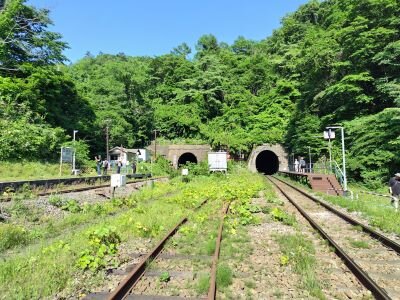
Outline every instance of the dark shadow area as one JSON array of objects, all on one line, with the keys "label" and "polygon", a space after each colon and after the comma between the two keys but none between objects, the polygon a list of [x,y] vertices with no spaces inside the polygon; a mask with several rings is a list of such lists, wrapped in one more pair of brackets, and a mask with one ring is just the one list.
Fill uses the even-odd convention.
[{"label": "dark shadow area", "polygon": [[279,169],[279,161],[277,156],[274,152],[267,150],[266,150],[259,153],[256,159],[256,168],[258,171],[267,175],[271,175],[276,173]]},{"label": "dark shadow area", "polygon": [[181,155],[178,160],[178,167],[187,163],[188,162],[197,164],[197,159],[195,155],[191,153],[188,152]]}]

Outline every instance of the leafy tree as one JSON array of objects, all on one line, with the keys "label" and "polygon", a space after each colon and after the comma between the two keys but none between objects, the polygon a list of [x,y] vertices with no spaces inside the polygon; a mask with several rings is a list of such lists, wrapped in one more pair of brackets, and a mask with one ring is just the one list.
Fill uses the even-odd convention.
[{"label": "leafy tree", "polygon": [[5,70],[17,71],[25,62],[33,65],[40,66],[59,63],[67,60],[61,52],[67,47],[66,43],[60,40],[61,36],[60,34],[48,31],[47,27],[52,24],[48,16],[49,11],[44,9],[39,10],[24,4],[27,0],[9,0],[5,2],[5,6],[0,15],[0,69]]}]

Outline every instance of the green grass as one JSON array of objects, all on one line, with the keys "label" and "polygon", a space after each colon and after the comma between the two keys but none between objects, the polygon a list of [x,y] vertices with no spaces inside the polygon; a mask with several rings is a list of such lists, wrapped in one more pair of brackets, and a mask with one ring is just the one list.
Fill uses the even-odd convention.
[{"label": "green grass", "polygon": [[[400,235],[400,226],[398,225],[400,222],[400,212],[396,212],[390,202],[389,198],[365,194],[359,194],[359,198],[352,200],[349,198],[335,196],[331,196],[321,193],[317,193],[321,198],[329,202],[347,209],[350,212],[360,212],[364,218],[368,220],[370,224],[386,232],[394,233]],[[350,185],[349,188],[355,195],[361,191],[366,189],[357,185]],[[290,182],[306,190],[311,191],[309,188],[296,182],[292,181]],[[290,181],[287,177],[277,176],[287,181]],[[383,193],[387,192],[387,188]]]},{"label": "green grass", "polygon": [[[2,161],[0,163],[2,167],[0,170],[0,181],[10,181],[15,180],[34,179],[55,178],[60,177],[60,165],[57,163],[35,162],[10,162]],[[71,166],[65,164],[62,171],[62,177],[67,177],[71,176]]]},{"label": "green grass", "polygon": [[318,281],[317,276],[314,271],[316,264],[315,255],[315,250],[311,242],[307,240],[303,235],[299,234],[294,235],[281,235],[276,237],[277,242],[278,242],[283,255],[281,257],[281,264],[284,265],[290,263],[293,267],[295,272],[302,276],[301,278],[303,286],[311,295],[319,299],[326,299],[322,291],[321,283]]},{"label": "green grass", "polygon": [[220,265],[218,265],[217,272],[216,280],[218,289],[222,288],[227,287],[232,284],[233,274],[232,270],[231,269],[228,265],[222,264]]},{"label": "green grass", "polygon": [[371,225],[376,227],[384,231],[393,233],[400,234],[400,226],[398,225],[400,222],[400,213],[395,211],[393,207],[390,204],[390,199],[386,199],[381,197],[370,195],[360,195],[359,199],[351,200],[347,198],[341,197],[328,196],[324,195],[323,198],[332,203],[340,206],[346,208],[350,212],[356,211],[357,212],[361,212],[363,217],[367,219]]},{"label": "green grass", "polygon": [[361,241],[350,239],[349,242],[352,247],[356,248],[365,249],[369,249],[370,247],[370,246],[367,242],[363,241]]},{"label": "green grass", "polygon": [[[20,216],[13,216],[15,222],[19,221],[28,227],[12,231],[4,226],[7,238],[2,248],[14,247],[13,251],[7,252],[0,261],[0,283],[1,297],[8,299],[36,299],[52,297],[65,293],[70,297],[78,297],[74,292],[78,287],[82,290],[90,290],[90,284],[101,284],[104,275],[101,270],[97,273],[89,273],[81,271],[77,265],[82,252],[90,246],[87,232],[92,232],[103,226],[115,228],[116,233],[121,237],[122,243],[138,239],[142,237],[151,238],[152,243],[156,243],[165,232],[171,228],[184,215],[188,214],[205,199],[209,199],[210,205],[216,205],[220,207],[223,201],[249,197],[254,194],[259,187],[259,182],[248,183],[248,177],[252,176],[246,171],[238,171],[238,173],[228,177],[210,176],[194,178],[190,183],[182,183],[179,177],[166,184],[157,184],[153,187],[147,187],[123,201],[108,201],[98,207],[94,205],[90,208],[82,204],[82,209],[74,213],[68,212],[64,219],[57,219],[41,214],[38,221],[27,221],[23,216],[28,212],[23,208],[19,208]],[[192,215],[198,218],[198,222],[210,226],[215,232],[218,222],[210,222],[207,213]],[[223,272],[223,282],[227,282],[228,275]],[[28,232],[30,238],[26,242],[24,230]],[[200,248],[206,248],[206,244],[199,244]],[[210,235],[206,235],[205,243]]]},{"label": "green grass", "polygon": [[[11,181],[26,180],[43,179],[65,177],[74,177],[71,173],[72,167],[68,164],[63,164],[61,176],[60,175],[60,164],[57,162],[46,162],[24,161],[13,162],[7,161],[0,161],[1,168],[0,169],[0,181]],[[141,162],[137,164],[137,173],[148,173],[152,172],[154,176],[164,176],[170,173],[169,165],[166,165],[161,161],[153,164]],[[82,175],[87,176],[96,176],[97,174],[95,167],[85,167],[83,171]],[[130,174],[132,169],[128,166],[126,169],[124,165],[122,169],[122,173]],[[108,171],[108,174],[115,173],[117,168],[115,166],[114,169]]]},{"label": "green grass", "polygon": [[207,293],[209,289],[210,282],[210,278],[209,274],[205,274],[200,276],[196,285],[196,291],[198,295],[202,295],[207,294]]}]

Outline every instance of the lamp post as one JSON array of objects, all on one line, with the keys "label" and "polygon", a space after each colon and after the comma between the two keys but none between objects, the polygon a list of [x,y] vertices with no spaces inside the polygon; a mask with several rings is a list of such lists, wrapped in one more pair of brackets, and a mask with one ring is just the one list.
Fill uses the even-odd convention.
[{"label": "lamp post", "polygon": [[340,126],[329,126],[331,127],[326,127],[330,132],[330,129],[340,129],[341,131],[342,152],[342,157],[343,163],[342,161],[343,167],[343,188],[346,193],[347,189],[347,183],[346,168],[345,153],[344,134],[344,127]]},{"label": "lamp post", "polygon": [[73,169],[72,171],[74,175],[76,175],[75,162],[76,149],[75,144],[76,132],[77,134],[78,130],[73,130],[73,145],[74,149],[73,156]]}]

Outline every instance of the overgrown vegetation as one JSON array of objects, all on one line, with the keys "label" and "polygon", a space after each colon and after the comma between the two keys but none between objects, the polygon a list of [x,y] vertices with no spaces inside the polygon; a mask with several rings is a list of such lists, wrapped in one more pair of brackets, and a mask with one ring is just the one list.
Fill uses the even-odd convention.
[{"label": "overgrown vegetation", "polygon": [[[359,212],[368,220],[371,225],[376,227],[384,231],[393,233],[400,234],[400,228],[398,225],[400,221],[400,215],[393,207],[390,203],[390,199],[372,195],[360,194],[358,199],[351,200],[347,198],[340,197],[336,197],[324,195],[322,197],[328,201],[335,204],[345,208],[350,212]],[[357,194],[358,190],[353,188],[354,193]]]},{"label": "overgrown vegetation", "polygon": [[[328,124],[341,124],[345,126],[347,149],[350,155],[348,165],[351,177],[372,185],[383,180],[400,167],[400,158],[396,154],[399,144],[400,124],[400,85],[398,76],[400,8],[396,0],[353,0],[311,1],[283,19],[282,26],[269,37],[261,41],[253,41],[239,36],[231,46],[219,41],[212,34],[199,37],[193,59],[188,58],[191,49],[184,43],[173,49],[170,54],[154,57],[132,57],[122,53],[115,55],[101,54],[94,56],[90,53],[71,66],[61,66],[65,59],[62,52],[67,46],[59,34],[48,31],[48,11],[29,7],[24,0],[7,0],[0,16],[0,71],[0,160],[23,159],[56,159],[61,145],[71,140],[72,130],[79,130],[78,153],[78,166],[88,165],[89,153],[100,154],[104,148],[104,127],[110,126],[110,145],[144,146],[150,141],[153,129],[158,129],[163,139],[190,142],[206,141],[214,147],[229,149],[233,153],[249,153],[254,145],[265,143],[285,143],[291,153],[306,155],[310,146],[314,156],[327,155],[326,143],[318,136]],[[340,146],[336,139],[333,143],[333,157],[340,158]]]},{"label": "overgrown vegetation", "polygon": [[314,271],[316,263],[315,256],[315,250],[311,241],[308,241],[304,236],[299,233],[292,235],[282,235],[275,237],[280,246],[282,252],[281,261],[281,265],[284,266],[290,264],[294,267],[295,272],[299,274],[306,290],[309,291],[310,295],[319,299],[326,299],[322,291],[322,285],[318,280]]},{"label": "overgrown vegetation", "polygon": [[117,248],[121,241],[121,238],[117,232],[115,227],[101,227],[89,232],[88,236],[89,242],[90,247],[82,251],[79,258],[78,263],[79,268],[84,270],[89,269],[92,271],[97,271],[100,269],[110,265],[116,265],[117,262],[113,256],[117,253]]},{"label": "overgrown vegetation", "polygon": [[[89,271],[89,277],[97,280],[96,284],[100,283],[103,270],[121,263],[117,254],[118,246],[134,239],[139,241],[143,236],[154,243],[184,215],[188,214],[205,199],[209,200],[209,204],[219,208],[225,199],[235,200],[245,194],[255,194],[262,179],[256,175],[248,174],[245,170],[241,170],[231,176],[198,176],[189,183],[182,183],[179,177],[167,183],[156,183],[153,187],[149,186],[125,199],[110,200],[100,204],[83,204],[78,212],[67,212],[63,219],[40,214],[37,222],[23,224],[35,224],[35,226],[19,227],[0,224],[1,244],[4,259],[0,262],[0,288],[4,297],[29,298],[41,298],[62,293],[76,296],[73,290],[90,288],[90,281],[73,282],[70,278],[83,276]],[[207,242],[212,239],[215,243],[215,236],[206,235],[200,226],[196,227],[187,226],[182,232],[182,240],[177,240],[176,249],[181,246],[184,254],[185,242],[190,240],[199,254],[205,254],[207,250]],[[194,215],[195,221],[215,231],[219,222],[218,216],[215,223],[210,222],[207,210]],[[192,239],[195,232],[199,235],[204,236],[204,240]],[[53,197],[53,202],[63,206],[57,197]],[[246,180],[250,177],[254,179],[250,186]],[[32,270],[41,270],[40,276]],[[12,248],[13,252],[3,252]]]}]

